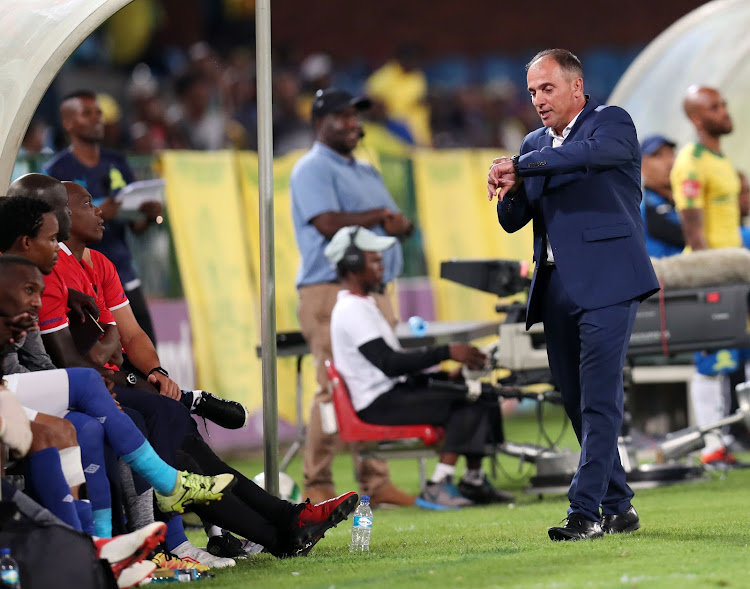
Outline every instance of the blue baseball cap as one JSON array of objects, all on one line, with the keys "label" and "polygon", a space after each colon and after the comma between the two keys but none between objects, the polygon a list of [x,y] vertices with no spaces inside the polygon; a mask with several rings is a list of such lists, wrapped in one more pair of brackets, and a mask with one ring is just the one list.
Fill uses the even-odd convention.
[{"label": "blue baseball cap", "polygon": [[642,155],[647,156],[652,155],[662,147],[666,145],[672,148],[676,147],[676,143],[661,135],[650,135],[643,140],[640,145]]}]

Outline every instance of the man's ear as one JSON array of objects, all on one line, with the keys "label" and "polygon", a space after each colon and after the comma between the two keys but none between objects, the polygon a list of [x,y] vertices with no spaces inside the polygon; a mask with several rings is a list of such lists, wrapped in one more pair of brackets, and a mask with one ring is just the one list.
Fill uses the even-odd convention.
[{"label": "man's ear", "polygon": [[573,82],[574,86],[574,92],[576,96],[577,97],[583,95],[583,79],[579,77],[580,78],[576,78]]},{"label": "man's ear", "polygon": [[29,251],[30,247],[31,240],[30,236],[24,235],[26,236],[19,236],[14,243],[12,247],[12,251],[17,251],[24,252]]}]

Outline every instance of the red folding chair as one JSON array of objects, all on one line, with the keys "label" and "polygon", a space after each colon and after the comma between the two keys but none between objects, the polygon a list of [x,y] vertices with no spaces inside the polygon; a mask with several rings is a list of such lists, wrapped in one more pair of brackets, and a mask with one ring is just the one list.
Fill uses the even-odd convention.
[{"label": "red folding chair", "polygon": [[394,458],[416,458],[419,463],[420,486],[424,488],[426,480],[425,460],[439,452],[445,433],[442,427],[430,425],[378,425],[365,422],[360,419],[353,408],[347,386],[330,360],[326,360],[326,366],[330,390],[332,394],[339,436],[342,441],[352,443],[362,443],[364,447],[362,454],[367,456],[385,459]]}]

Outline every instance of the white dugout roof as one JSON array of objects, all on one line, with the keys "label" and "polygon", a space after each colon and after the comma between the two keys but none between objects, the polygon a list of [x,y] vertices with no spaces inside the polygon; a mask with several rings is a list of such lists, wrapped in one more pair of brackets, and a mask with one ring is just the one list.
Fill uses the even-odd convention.
[{"label": "white dugout roof", "polygon": [[687,88],[694,84],[715,87],[721,91],[727,101],[734,123],[734,132],[723,140],[722,148],[740,170],[750,172],[750,86],[750,0],[714,0],[683,17],[656,38],[638,57],[622,77],[609,99],[609,103],[621,106],[631,113],[641,139],[657,132],[674,140],[680,145],[695,139],[694,132],[682,109],[682,99]]}]

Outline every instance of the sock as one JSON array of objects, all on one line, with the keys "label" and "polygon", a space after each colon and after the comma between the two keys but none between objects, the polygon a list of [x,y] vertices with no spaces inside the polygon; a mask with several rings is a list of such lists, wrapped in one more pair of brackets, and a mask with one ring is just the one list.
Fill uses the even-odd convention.
[{"label": "sock", "polygon": [[[695,372],[690,384],[690,398],[697,426],[704,426],[712,423],[724,417],[724,407],[721,376],[708,376]],[[705,456],[723,447],[722,440],[719,432],[713,431],[704,434],[705,446],[701,452]]]},{"label": "sock", "polygon": [[104,452],[105,439],[103,425],[96,419],[76,411],[71,411],[64,417],[75,426],[80,449],[80,459],[85,472],[90,508],[93,512],[93,525],[99,537],[108,538],[112,536],[112,499],[110,485],[106,470]]},{"label": "sock", "polygon": [[[722,400],[722,409],[723,417],[728,417],[729,415],[732,404],[732,391],[730,375],[728,374],[721,374]],[[734,435],[730,433],[729,426],[725,426],[719,430],[718,430],[721,436],[722,442],[725,447],[728,448],[736,441]]]},{"label": "sock", "polygon": [[153,494],[151,488],[139,495],[136,491],[131,468],[123,461],[119,459],[119,465],[121,485],[123,491],[124,509],[127,520],[128,530],[132,532],[154,522],[153,499]]},{"label": "sock", "polygon": [[102,509],[93,510],[93,522],[95,533],[95,535],[101,538],[112,538],[112,508]]},{"label": "sock", "polygon": [[207,537],[210,538],[223,535],[224,530],[218,526],[212,525],[206,525],[204,527]]},{"label": "sock", "polygon": [[439,483],[444,481],[448,477],[452,477],[455,472],[455,465],[450,465],[440,462],[438,462],[435,468],[433,475],[430,480],[430,482],[435,483]]},{"label": "sock", "polygon": [[178,471],[164,462],[156,453],[150,444],[145,439],[143,443],[136,451],[121,456],[124,461],[151,483],[153,487],[157,492],[165,495],[173,492],[177,483]]},{"label": "sock", "polygon": [[161,459],[146,440],[143,434],[126,414],[119,410],[106,387],[101,377],[95,370],[83,368],[70,368],[65,370],[68,376],[69,392],[69,404],[89,416],[96,417],[102,423],[108,441],[114,450],[153,486],[156,491],[162,494],[169,494],[175,489],[177,478],[177,471]]},{"label": "sock", "polygon": [[[90,535],[96,535],[95,530],[93,514],[91,503],[87,500],[75,500],[74,503],[75,508],[82,527],[82,531]],[[110,529],[111,531],[111,524]]]},{"label": "sock", "polygon": [[467,469],[464,474],[463,481],[474,485],[481,485],[484,480],[484,473],[481,467],[478,469]]},{"label": "sock", "polygon": [[166,521],[167,527],[167,532],[165,538],[165,542],[167,549],[171,552],[176,548],[188,540],[184,530],[183,520],[180,516],[176,515]]},{"label": "sock", "polygon": [[57,448],[46,448],[27,457],[28,472],[27,483],[31,492],[38,498],[40,503],[62,521],[80,531],[82,527],[74,505],[74,500],[62,471],[59,453]]}]

